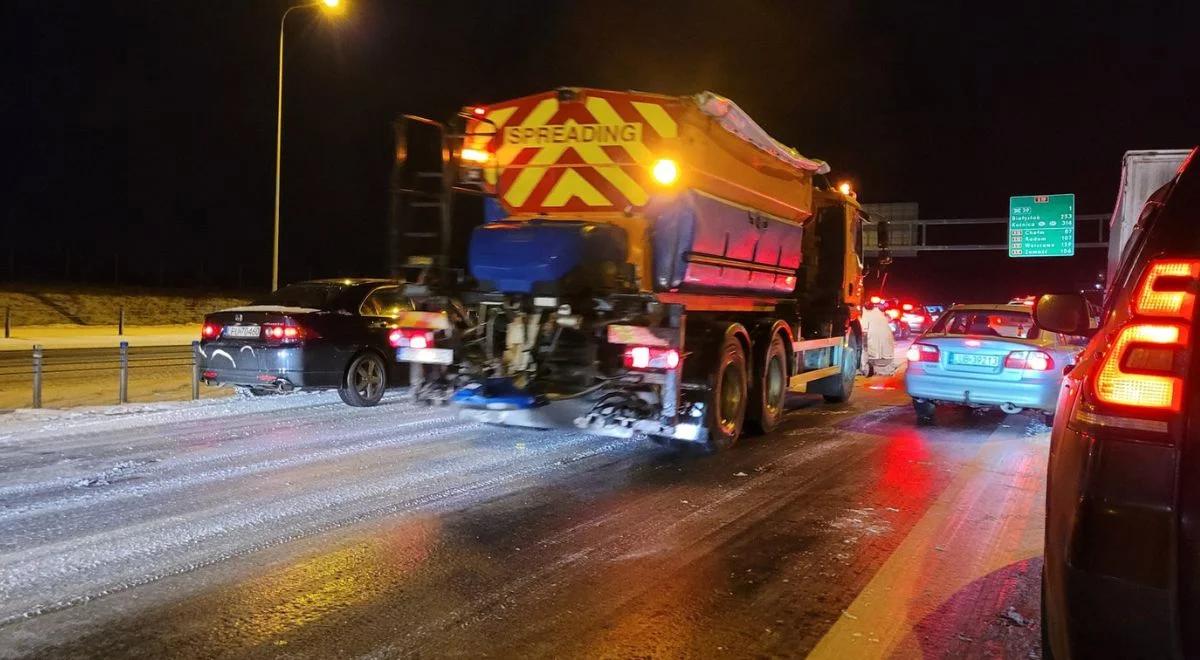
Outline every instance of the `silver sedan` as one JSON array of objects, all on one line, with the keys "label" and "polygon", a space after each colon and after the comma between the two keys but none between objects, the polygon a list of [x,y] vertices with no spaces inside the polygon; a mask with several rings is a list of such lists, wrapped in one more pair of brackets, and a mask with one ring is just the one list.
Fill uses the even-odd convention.
[{"label": "silver sedan", "polygon": [[935,325],[915,340],[907,353],[908,365],[905,377],[906,391],[912,397],[919,423],[931,423],[937,404],[951,404],[988,408],[997,407],[1009,414],[1029,409],[1043,412],[1047,422],[1051,422],[1064,374],[1071,369],[1082,346],[1077,339],[1042,330],[1033,320],[1031,307],[1023,304],[956,305],[940,317]]}]

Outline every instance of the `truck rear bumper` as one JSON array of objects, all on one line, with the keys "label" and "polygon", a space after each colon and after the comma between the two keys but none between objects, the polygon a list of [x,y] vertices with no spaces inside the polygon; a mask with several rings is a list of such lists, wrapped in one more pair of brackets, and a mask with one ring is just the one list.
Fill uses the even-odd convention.
[{"label": "truck rear bumper", "polygon": [[627,424],[605,423],[598,420],[589,420],[587,414],[593,402],[585,400],[567,400],[553,402],[536,408],[490,409],[471,407],[460,407],[458,414],[460,419],[484,423],[528,428],[569,430],[608,437],[627,438],[640,434],[674,438],[678,440],[700,442],[707,440],[706,430],[700,424],[686,423],[664,425],[654,420],[638,420]]}]

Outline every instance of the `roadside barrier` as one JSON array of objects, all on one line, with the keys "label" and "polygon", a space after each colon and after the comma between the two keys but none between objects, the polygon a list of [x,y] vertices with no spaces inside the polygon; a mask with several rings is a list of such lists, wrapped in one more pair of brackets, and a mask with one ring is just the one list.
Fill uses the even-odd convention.
[{"label": "roadside barrier", "polygon": [[7,383],[25,381],[31,385],[30,401],[33,408],[42,408],[43,388],[47,378],[70,376],[110,378],[115,370],[116,403],[129,403],[129,373],[155,369],[177,369],[190,366],[191,400],[197,400],[200,394],[199,384],[200,376],[199,342],[195,341],[189,346],[161,346],[131,347],[125,340],[114,348],[63,348],[47,349],[40,345],[34,345],[30,351],[0,351],[0,386],[7,388]]}]

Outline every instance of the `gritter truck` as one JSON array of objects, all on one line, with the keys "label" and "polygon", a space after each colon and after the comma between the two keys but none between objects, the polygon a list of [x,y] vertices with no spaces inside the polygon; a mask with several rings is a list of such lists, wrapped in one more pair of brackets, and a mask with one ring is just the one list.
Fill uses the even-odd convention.
[{"label": "gritter truck", "polygon": [[[827,163],[805,157],[771,137],[732,101],[709,92],[684,97],[582,88],[562,88],[507,101],[464,108],[454,121],[444,124],[408,115],[397,124],[397,163],[393,178],[393,245],[419,272],[408,285],[422,306],[399,317],[390,338],[398,361],[410,364],[413,397],[456,406],[462,416],[490,423],[547,428],[572,428],[609,436],[644,435],[726,449],[746,430],[769,432],[780,423],[789,391],[819,393],[829,402],[847,401],[853,390],[863,336],[856,316],[864,277],[860,224],[869,220],[852,192],[829,185]],[[461,197],[481,198],[484,221],[461,238]],[[440,146],[420,157],[411,129],[434,126]],[[449,252],[461,245],[459,263]]]}]

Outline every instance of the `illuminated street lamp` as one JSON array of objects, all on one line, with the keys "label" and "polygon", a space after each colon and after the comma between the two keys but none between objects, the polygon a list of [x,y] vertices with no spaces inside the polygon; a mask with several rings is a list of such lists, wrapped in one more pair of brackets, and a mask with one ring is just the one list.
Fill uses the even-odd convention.
[{"label": "illuminated street lamp", "polygon": [[320,7],[327,13],[337,12],[341,6],[341,0],[314,0],[314,1],[290,7],[283,13],[280,22],[279,36],[277,121],[275,167],[274,227],[273,242],[272,279],[271,291],[278,289],[279,283],[279,245],[280,223],[280,182],[283,92],[285,22],[287,17],[293,10]]}]

